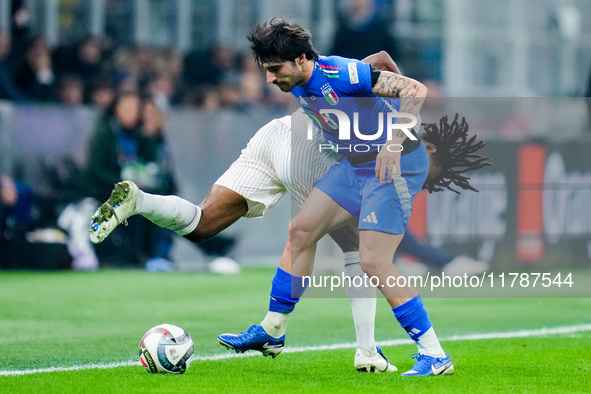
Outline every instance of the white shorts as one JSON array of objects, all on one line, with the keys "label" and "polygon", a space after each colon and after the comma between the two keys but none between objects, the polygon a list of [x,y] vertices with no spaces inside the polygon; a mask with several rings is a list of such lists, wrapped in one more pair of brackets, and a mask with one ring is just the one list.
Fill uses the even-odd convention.
[{"label": "white shorts", "polygon": [[311,191],[316,181],[322,177],[334,163],[340,161],[341,156],[331,151],[320,151],[319,147],[324,141],[319,132],[315,132],[313,140],[308,140],[306,127],[300,127],[307,124],[306,118],[298,118],[293,124],[299,126],[292,129],[292,121],[291,117],[307,116],[300,109],[290,116],[272,120],[257,131],[239,157],[221,177],[214,183],[229,188],[244,197],[248,204],[248,210],[244,217],[256,218],[264,216],[269,210],[273,208],[286,193],[290,193],[295,203],[301,207]]}]

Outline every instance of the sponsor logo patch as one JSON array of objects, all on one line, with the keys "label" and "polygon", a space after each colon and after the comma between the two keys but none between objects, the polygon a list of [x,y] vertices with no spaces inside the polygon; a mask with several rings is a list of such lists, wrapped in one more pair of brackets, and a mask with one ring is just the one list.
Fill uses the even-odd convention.
[{"label": "sponsor logo patch", "polygon": [[352,62],[348,63],[348,68],[349,76],[351,84],[355,84],[359,83],[359,79],[358,74],[357,67],[356,63]]}]

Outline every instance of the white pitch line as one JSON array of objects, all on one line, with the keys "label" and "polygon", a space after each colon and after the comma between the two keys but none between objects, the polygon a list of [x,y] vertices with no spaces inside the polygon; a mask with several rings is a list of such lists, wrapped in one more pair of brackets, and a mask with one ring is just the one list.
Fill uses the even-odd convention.
[{"label": "white pitch line", "polygon": [[[580,324],[582,325],[563,326],[559,327],[500,332],[460,335],[455,335],[441,339],[442,342],[453,341],[461,341],[495,339],[520,338],[542,336],[571,334],[573,333],[591,331],[591,324]],[[139,361],[130,361],[99,364],[88,364],[65,367],[55,367],[25,370],[10,370],[0,371],[0,376],[10,376],[43,373],[73,371],[93,369],[108,369],[121,367],[140,366]],[[351,342],[328,345],[297,347],[290,347],[285,349],[283,353],[297,353],[302,352],[346,349],[355,347],[356,343]],[[261,354],[257,352],[252,352],[241,354],[227,353],[208,356],[197,356],[193,357],[193,361],[210,361],[257,356]],[[381,341],[377,345],[384,347],[396,346],[410,344],[415,342],[409,339],[393,339],[395,340]]]}]

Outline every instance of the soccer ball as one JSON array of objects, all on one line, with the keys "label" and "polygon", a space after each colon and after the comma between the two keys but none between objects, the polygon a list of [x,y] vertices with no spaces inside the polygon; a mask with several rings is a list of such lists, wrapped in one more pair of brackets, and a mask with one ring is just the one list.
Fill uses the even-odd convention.
[{"label": "soccer ball", "polygon": [[190,336],[186,331],[179,327],[171,324],[161,324],[149,330],[143,337],[139,346],[139,353],[140,361],[148,373],[174,373],[181,374],[185,372],[189,367],[194,350],[193,342]]}]

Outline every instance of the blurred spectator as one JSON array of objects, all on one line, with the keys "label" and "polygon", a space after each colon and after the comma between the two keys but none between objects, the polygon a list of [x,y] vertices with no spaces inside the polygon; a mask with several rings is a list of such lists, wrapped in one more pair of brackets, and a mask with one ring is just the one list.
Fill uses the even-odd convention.
[{"label": "blurred spectator", "polygon": [[[135,92],[123,92],[116,98],[107,112],[98,121],[95,129],[89,141],[87,162],[83,172],[82,191],[85,196],[92,197],[99,201],[105,201],[109,196],[110,191],[115,183],[125,179],[132,180],[143,187],[150,181],[150,171],[146,164],[150,159],[154,157],[153,146],[139,131],[141,103],[139,95]],[[155,256],[150,252],[149,228],[154,225],[142,217],[133,217],[133,226],[128,227],[122,226],[115,231],[112,238],[96,247],[96,251],[101,261],[117,265],[125,264],[142,265],[150,258]]]},{"label": "blurred spectator", "polygon": [[171,75],[163,72],[157,72],[152,75],[147,82],[146,89],[147,94],[156,102],[157,106],[164,111],[168,111],[173,101],[175,101],[176,93],[176,87],[173,79]]},{"label": "blurred spectator", "polygon": [[[142,124],[141,129],[142,135],[152,143],[152,157],[148,158],[150,162],[146,165],[150,167],[149,172],[153,177],[150,185],[144,184],[143,190],[150,193],[163,195],[178,194],[173,171],[172,155],[166,143],[165,128],[165,115],[153,98],[148,98],[143,101],[142,114]],[[205,254],[213,258],[209,267],[212,272],[225,273],[224,270],[240,271],[240,267],[237,262],[226,256],[236,242],[235,238],[222,235],[218,235],[205,242],[197,245]],[[146,263],[146,269],[156,271],[168,271],[173,270],[174,266],[169,260],[169,256],[173,238],[173,233],[169,230],[156,226],[151,226],[149,235],[152,257]]]},{"label": "blurred spectator", "polygon": [[185,59],[185,79],[189,84],[194,86],[201,85],[218,85],[222,83],[231,84],[237,84],[239,79],[240,72],[238,66],[239,62],[238,56],[235,50],[232,46],[225,44],[218,44],[206,51],[198,50],[190,52]]},{"label": "blurred spectator", "polygon": [[110,80],[105,78],[101,78],[94,81],[90,86],[87,92],[87,98],[86,100],[89,104],[98,109],[102,112],[105,112],[110,106],[114,99],[115,95],[115,90]]},{"label": "blurred spectator", "polygon": [[84,85],[84,89],[88,89],[91,83],[103,73],[103,61],[102,50],[99,40],[91,36],[86,36],[79,41],[76,45],[57,48],[53,53],[53,59],[55,71],[58,76],[66,74],[75,75],[79,77]]},{"label": "blurred spectator", "polygon": [[186,92],[182,99],[182,104],[186,106],[195,107],[199,107],[208,112],[216,111],[220,109],[222,104],[217,90],[215,86],[199,85],[200,86],[195,86]]},{"label": "blurred spectator", "polygon": [[188,87],[184,80],[184,56],[178,51],[170,48],[166,48],[155,53],[154,67],[156,71],[155,75],[164,75],[170,80],[174,93],[171,98],[172,105],[180,103],[182,98],[186,92]]},{"label": "blurred spectator", "polygon": [[[165,117],[154,99],[148,98],[143,100],[141,114],[141,134],[151,143],[150,157],[146,157],[147,163],[147,171],[150,175],[150,180],[144,183],[144,190],[150,193],[165,195],[176,194],[177,190],[172,167],[172,157],[165,140],[164,129]],[[170,252],[173,240],[173,234],[170,230],[155,226],[148,226],[148,237],[151,250],[150,257],[146,262],[146,269],[154,271],[172,271],[174,266],[170,259]]]},{"label": "blurred spectator", "polygon": [[137,74],[130,72],[125,71],[119,74],[115,80],[115,86],[116,84],[115,91],[117,95],[122,92],[133,91],[140,91],[140,85]]},{"label": "blurred spectator", "polygon": [[266,99],[265,95],[267,84],[264,75],[252,57],[248,56],[243,59],[240,80],[240,93],[242,100],[242,106],[248,108],[255,107],[259,107],[265,104]]},{"label": "blurred spectator", "polygon": [[171,77],[176,81],[178,81],[182,78],[184,70],[184,60],[183,55],[179,52],[173,49],[165,49],[162,54],[164,61],[164,69],[160,71],[167,71]]},{"label": "blurred spectator", "polygon": [[219,97],[220,103],[222,107],[229,108],[237,110],[242,108],[243,99],[239,85],[231,83],[223,83],[218,86],[217,90]]},{"label": "blurred spectator", "polygon": [[4,31],[0,31],[0,99],[5,99],[17,101],[22,101],[26,99],[26,97],[24,93],[20,91],[13,79],[9,57],[11,52],[11,41],[8,32]]},{"label": "blurred spectator", "polygon": [[30,13],[27,7],[27,0],[12,0],[11,5],[11,29],[12,45],[14,53],[13,57],[21,56],[25,49],[30,33],[30,26],[31,20]]},{"label": "blurred spectator", "polygon": [[25,50],[24,57],[18,67],[14,77],[17,85],[31,100],[47,101],[51,100],[54,96],[55,77],[52,65],[50,53],[48,45],[45,39],[40,36],[35,36],[29,40]]},{"label": "blurred spectator", "polygon": [[117,93],[134,90],[139,92],[140,84],[140,75],[138,61],[136,54],[132,48],[126,47],[118,47],[115,51],[111,59],[109,67],[113,82]]},{"label": "blurred spectator", "polygon": [[337,18],[337,26],[332,48],[330,54],[357,59],[362,59],[370,53],[376,53],[382,50],[386,51],[395,59],[399,59],[399,52],[394,37],[390,34],[389,27],[387,23],[388,19],[384,15],[386,6],[384,1],[376,0],[346,0],[341,3],[341,8]]},{"label": "blurred spectator", "polygon": [[84,86],[81,78],[76,75],[70,74],[66,74],[60,78],[58,86],[58,100],[60,104],[70,107],[75,107],[83,104],[84,98]]},{"label": "blurred spectator", "polygon": [[14,239],[23,239],[25,234],[32,222],[32,208],[34,199],[34,195],[32,189],[23,183],[15,181],[5,174],[0,174],[0,243],[6,241]]},{"label": "blurred spectator", "polygon": [[164,127],[166,119],[164,113],[160,108],[157,102],[154,98],[147,98],[143,100],[141,115],[141,134],[151,143],[150,157],[148,158],[154,166],[154,170],[150,171],[154,174],[154,178],[150,185],[145,185],[144,190],[151,193],[164,194],[176,194],[177,189],[173,174],[172,155],[166,143],[166,139]]},{"label": "blurred spectator", "polygon": [[151,49],[145,46],[141,45],[136,45],[133,49],[132,53],[134,61],[134,70],[133,70],[137,77],[138,81],[141,86],[145,85],[149,79],[156,71],[155,58],[156,60],[155,53]]},{"label": "blurred spectator", "polygon": [[85,195],[93,197],[100,201],[105,200],[114,183],[121,181],[121,173],[126,168],[136,166],[145,149],[148,149],[140,138],[139,132],[140,108],[141,102],[138,93],[132,91],[122,93],[116,98],[107,111],[99,120],[89,142],[88,159],[84,173],[85,177]]}]

